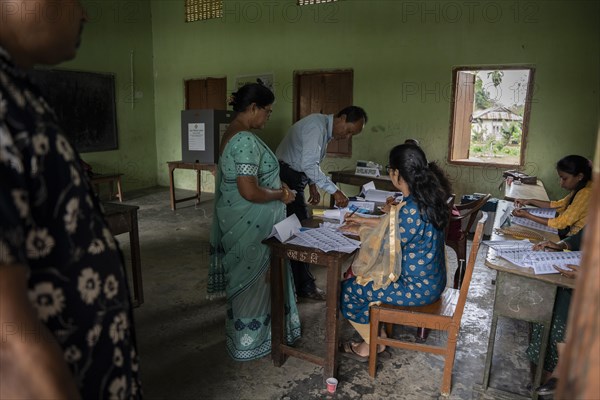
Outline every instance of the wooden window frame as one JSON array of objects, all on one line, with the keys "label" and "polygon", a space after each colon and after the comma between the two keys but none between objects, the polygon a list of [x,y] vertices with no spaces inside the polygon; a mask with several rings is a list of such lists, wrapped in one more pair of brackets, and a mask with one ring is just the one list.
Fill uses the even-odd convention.
[{"label": "wooden window frame", "polygon": [[[531,109],[533,98],[535,74],[536,69],[534,65],[528,64],[522,64],[518,65],[477,65],[453,67],[452,72],[452,85],[449,130],[449,143],[448,156],[447,160],[449,164],[457,165],[480,166],[486,166],[490,165],[501,168],[522,167],[525,165],[525,158]],[[518,165],[498,162],[494,163],[455,158],[455,153],[461,150],[456,148],[464,147],[465,140],[470,145],[471,139],[469,131],[469,136],[465,138],[467,134],[463,132],[463,137],[458,138],[455,134],[455,123],[457,84],[457,78],[460,72],[467,71],[480,71],[483,70],[529,70],[529,77],[527,87],[527,91],[524,106],[521,141],[520,159]]]}]

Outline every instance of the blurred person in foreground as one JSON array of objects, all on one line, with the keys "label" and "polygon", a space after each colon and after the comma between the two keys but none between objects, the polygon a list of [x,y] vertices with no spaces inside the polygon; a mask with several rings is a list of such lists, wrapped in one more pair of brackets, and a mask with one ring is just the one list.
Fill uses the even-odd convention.
[{"label": "blurred person in foreground", "polygon": [[0,0],[0,322],[4,331],[0,345],[0,398],[88,399],[93,398],[141,398],[138,364],[129,291],[120,251],[104,219],[102,209],[82,168],[79,155],[66,138],[51,108],[27,75],[27,70],[38,64],[53,65],[74,58],[87,16],[79,1],[25,0]]}]

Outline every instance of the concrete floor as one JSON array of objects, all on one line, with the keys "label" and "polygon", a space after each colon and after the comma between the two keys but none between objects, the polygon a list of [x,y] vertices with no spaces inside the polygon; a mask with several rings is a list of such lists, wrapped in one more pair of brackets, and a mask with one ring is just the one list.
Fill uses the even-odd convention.
[{"label": "concrete floor", "polygon": [[[170,210],[168,188],[154,188],[125,194],[125,203],[139,206],[139,226],[145,303],[134,310],[144,394],[147,399],[310,399],[336,398],[341,399],[438,399],[443,366],[442,356],[394,349],[390,359],[381,360],[376,381],[371,379],[364,364],[342,357],[339,369],[339,386],[334,396],[326,392],[320,367],[291,357],[281,368],[274,367],[269,357],[245,363],[233,362],[226,353],[224,342],[225,302],[207,302],[205,295],[208,258],[208,241],[212,211],[212,196],[205,194],[197,207],[193,201],[179,203],[176,213]],[[481,383],[489,334],[494,288],[491,282],[495,274],[483,265],[484,246],[480,251],[463,319],[453,372],[451,399],[515,399],[517,395],[503,396],[493,391],[482,393],[476,386]],[[529,364],[524,354],[527,341],[527,324],[502,318],[499,322],[490,386],[527,395],[529,380]],[[319,350],[318,344],[324,339],[323,302],[300,302],[299,307],[301,316],[303,336],[300,346]],[[354,332],[345,320],[342,324],[342,339],[350,339]],[[128,259],[129,246],[127,235],[118,235],[118,239]],[[324,287],[324,270],[319,268],[314,271],[320,286]],[[394,333],[411,339],[414,332],[410,327]],[[429,341],[433,343],[444,339],[433,331]],[[189,196],[190,192],[177,190],[178,197]],[[452,258],[448,266],[457,265]],[[453,269],[449,268],[449,276],[453,275]]]}]

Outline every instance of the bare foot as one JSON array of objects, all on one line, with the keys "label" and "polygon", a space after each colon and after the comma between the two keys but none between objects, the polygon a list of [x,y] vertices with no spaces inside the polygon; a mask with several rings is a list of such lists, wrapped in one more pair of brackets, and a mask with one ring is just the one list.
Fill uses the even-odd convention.
[{"label": "bare foot", "polygon": [[[369,346],[370,345],[363,341],[359,343],[352,343],[351,345],[355,353],[359,355],[364,357],[368,357],[369,355]],[[386,347],[382,345],[378,345],[378,354],[384,352]]]}]

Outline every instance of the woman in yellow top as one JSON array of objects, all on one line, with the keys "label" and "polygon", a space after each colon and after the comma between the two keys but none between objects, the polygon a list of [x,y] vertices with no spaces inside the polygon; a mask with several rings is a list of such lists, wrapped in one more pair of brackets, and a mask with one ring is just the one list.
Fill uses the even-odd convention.
[{"label": "woman in yellow top", "polygon": [[[563,158],[557,162],[556,167],[560,182],[560,186],[571,192],[564,198],[557,201],[547,201],[535,199],[516,199],[515,203],[517,207],[513,212],[513,215],[525,218],[559,230],[559,235],[562,238],[576,234],[580,230],[584,227],[588,211],[588,206],[591,195],[591,176],[592,170],[591,163],[587,158],[576,155],[570,155]],[[518,208],[527,205],[556,209],[558,215],[554,218],[545,218],[532,215],[526,209]]]}]

